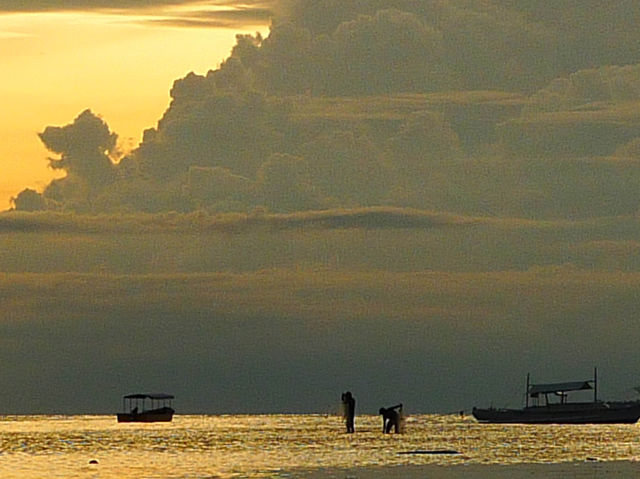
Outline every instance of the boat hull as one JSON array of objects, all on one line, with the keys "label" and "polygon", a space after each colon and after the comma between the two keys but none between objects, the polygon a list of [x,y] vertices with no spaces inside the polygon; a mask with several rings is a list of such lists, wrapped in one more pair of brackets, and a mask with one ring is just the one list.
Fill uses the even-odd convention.
[{"label": "boat hull", "polygon": [[172,408],[166,407],[145,411],[138,413],[117,413],[117,422],[141,422],[145,423],[156,422],[171,422],[175,411]]},{"label": "boat hull", "polygon": [[640,417],[640,402],[635,401],[631,402],[609,402],[557,404],[545,406],[534,406],[521,409],[500,409],[490,408],[486,409],[474,408],[472,414],[479,422],[492,423],[548,424],[597,424],[636,423]]}]

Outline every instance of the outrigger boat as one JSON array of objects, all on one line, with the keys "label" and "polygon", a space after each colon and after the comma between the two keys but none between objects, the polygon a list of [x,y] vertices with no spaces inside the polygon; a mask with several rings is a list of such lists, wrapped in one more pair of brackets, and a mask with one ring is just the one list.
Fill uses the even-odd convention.
[{"label": "outrigger boat", "polygon": [[[479,422],[490,423],[559,424],[636,423],[640,417],[640,401],[602,401],[597,399],[597,369],[592,380],[545,384],[530,384],[528,374],[527,381],[525,407],[521,409],[491,408],[483,409],[474,407],[472,413]],[[593,390],[593,401],[581,402],[571,402],[567,400],[568,392]],[[559,401],[554,402],[549,400],[549,395],[559,396]]]},{"label": "outrigger boat", "polygon": [[[162,393],[156,394],[131,394],[123,397],[123,410],[128,412],[117,413],[117,418],[118,422],[171,422],[175,411],[172,406],[173,395]],[[148,399],[150,402],[150,408],[146,409]]]}]

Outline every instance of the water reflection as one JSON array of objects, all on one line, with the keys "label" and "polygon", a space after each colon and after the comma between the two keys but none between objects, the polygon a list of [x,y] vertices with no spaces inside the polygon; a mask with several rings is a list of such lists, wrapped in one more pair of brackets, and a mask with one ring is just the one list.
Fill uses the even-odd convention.
[{"label": "water reflection", "polygon": [[[0,477],[28,479],[87,477],[104,479],[121,478],[268,477],[286,470],[385,465],[422,465],[556,463],[575,461],[637,461],[640,456],[640,442],[637,425],[480,425],[471,417],[427,415],[409,417],[405,435],[382,435],[378,416],[358,416],[355,434],[345,434],[341,417],[313,415],[296,416],[280,415],[275,416],[176,416],[172,423],[140,424],[118,424],[112,416],[41,416],[3,417],[0,423]],[[456,455],[411,454],[411,451],[452,450],[461,452]]]}]

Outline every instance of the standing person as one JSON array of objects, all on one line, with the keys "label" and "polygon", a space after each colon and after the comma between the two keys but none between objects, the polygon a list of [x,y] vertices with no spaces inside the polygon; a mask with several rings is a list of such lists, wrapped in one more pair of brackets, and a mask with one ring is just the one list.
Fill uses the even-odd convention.
[{"label": "standing person", "polygon": [[401,402],[400,404],[387,408],[380,408],[379,413],[383,419],[383,433],[390,433],[393,426],[395,434],[400,432],[400,427],[402,408],[403,406]]},{"label": "standing person", "polygon": [[354,423],[355,415],[355,399],[350,391],[346,391],[348,392],[343,393],[341,397],[343,405],[343,413],[345,418],[347,433],[354,433],[355,431]]}]

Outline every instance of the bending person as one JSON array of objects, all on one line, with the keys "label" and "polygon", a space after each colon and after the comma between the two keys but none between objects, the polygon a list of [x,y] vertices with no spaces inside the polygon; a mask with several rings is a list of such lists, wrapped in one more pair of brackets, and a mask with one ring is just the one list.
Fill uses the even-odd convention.
[{"label": "bending person", "polygon": [[393,426],[395,434],[400,432],[401,413],[403,406],[401,402],[400,404],[387,408],[380,408],[379,413],[383,419],[383,433],[390,433]]}]

